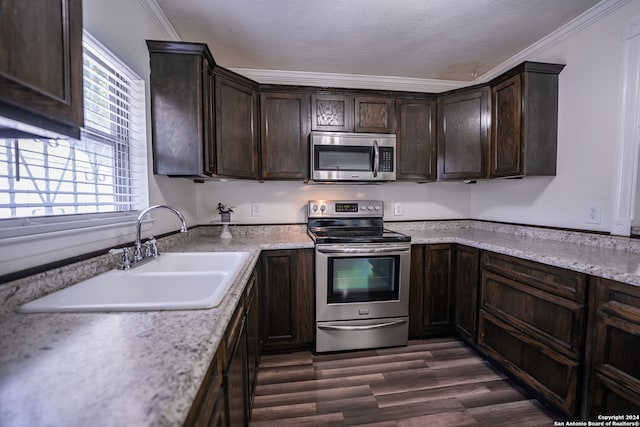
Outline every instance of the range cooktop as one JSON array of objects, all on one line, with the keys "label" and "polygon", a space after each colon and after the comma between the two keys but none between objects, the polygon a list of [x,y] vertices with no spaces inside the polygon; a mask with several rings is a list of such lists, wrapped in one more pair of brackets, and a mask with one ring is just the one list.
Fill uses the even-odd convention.
[{"label": "range cooktop", "polygon": [[361,201],[351,201],[341,200],[339,201],[309,201],[308,208],[308,233],[315,243],[372,243],[411,242],[410,236],[384,228],[383,218],[384,212],[382,201],[367,200]]}]

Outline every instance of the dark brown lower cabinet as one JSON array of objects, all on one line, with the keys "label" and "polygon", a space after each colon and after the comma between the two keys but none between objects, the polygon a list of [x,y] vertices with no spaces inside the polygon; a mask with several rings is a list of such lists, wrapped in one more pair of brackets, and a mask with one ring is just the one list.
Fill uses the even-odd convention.
[{"label": "dark brown lower cabinet", "polygon": [[197,427],[214,426],[226,426],[226,399],[225,390],[223,386],[224,352],[223,348],[219,348],[215,355],[213,360],[210,365],[204,380],[192,405],[184,425]]},{"label": "dark brown lower cabinet", "polygon": [[430,337],[448,335],[452,334],[452,306],[454,270],[455,264],[454,260],[455,244],[437,244],[433,245],[412,245],[411,261],[409,313],[409,337]]},{"label": "dark brown lower cabinet", "polygon": [[592,289],[591,308],[591,356],[587,406],[588,416],[591,420],[601,414],[618,415],[631,414],[640,415],[640,364],[637,357],[640,352],[640,287],[638,287],[609,280],[596,278]]},{"label": "dark brown lower cabinet", "polygon": [[309,347],[313,346],[315,317],[314,310],[314,279],[313,275],[314,255],[313,249],[304,249],[295,250],[280,250],[264,251],[261,256],[260,265],[261,272],[260,277],[261,322],[264,351],[285,350]]},{"label": "dark brown lower cabinet", "polygon": [[580,392],[584,355],[585,330],[586,324],[585,275],[533,262],[483,251],[478,334],[478,345],[480,350],[505,370],[522,381],[539,396],[570,417],[578,417],[580,412]]},{"label": "dark brown lower cabinet", "polygon": [[250,415],[251,412],[257,379],[259,363],[262,348],[262,343],[260,335],[259,302],[259,287],[257,284],[257,275],[255,270],[248,282],[245,293],[247,344],[247,410]]},{"label": "dark brown lower cabinet", "polygon": [[480,251],[476,248],[459,245],[456,248],[456,271],[454,285],[454,294],[455,308],[453,316],[453,327],[462,339],[471,344],[475,344],[477,335],[477,322],[478,310],[477,305],[478,299],[479,281]]}]

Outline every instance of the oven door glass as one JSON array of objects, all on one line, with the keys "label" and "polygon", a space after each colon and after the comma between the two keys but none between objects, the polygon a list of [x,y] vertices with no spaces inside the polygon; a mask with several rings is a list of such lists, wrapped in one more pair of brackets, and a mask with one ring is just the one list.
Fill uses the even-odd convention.
[{"label": "oven door glass", "polygon": [[314,146],[314,170],[321,171],[373,171],[373,150],[372,146],[349,146],[327,145]]},{"label": "oven door glass", "polygon": [[399,300],[399,277],[400,255],[394,255],[390,256],[342,257],[332,257],[328,259],[327,303],[340,303]]}]

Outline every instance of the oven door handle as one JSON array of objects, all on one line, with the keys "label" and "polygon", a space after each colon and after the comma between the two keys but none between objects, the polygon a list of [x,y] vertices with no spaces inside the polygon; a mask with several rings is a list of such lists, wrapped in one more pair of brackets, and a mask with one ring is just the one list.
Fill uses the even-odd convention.
[{"label": "oven door handle", "polygon": [[371,254],[386,253],[404,251],[409,251],[411,248],[405,245],[401,246],[390,246],[386,245],[382,247],[365,247],[367,248],[359,247],[331,246],[327,247],[321,246],[317,246],[316,250],[321,253],[337,253],[360,254]]},{"label": "oven door handle", "polygon": [[399,320],[395,321],[391,321],[369,325],[350,325],[352,326],[344,325],[323,325],[321,324],[317,326],[319,329],[326,330],[352,331],[357,331],[377,329],[391,327],[406,324],[408,320]]}]

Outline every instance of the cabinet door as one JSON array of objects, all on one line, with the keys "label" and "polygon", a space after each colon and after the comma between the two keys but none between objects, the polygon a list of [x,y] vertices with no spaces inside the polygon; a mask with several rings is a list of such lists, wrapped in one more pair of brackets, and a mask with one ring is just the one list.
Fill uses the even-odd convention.
[{"label": "cabinet door", "polygon": [[1,2],[0,25],[0,114],[6,117],[74,137],[79,139],[79,128],[83,126],[82,16],[82,0],[7,0]]},{"label": "cabinet door", "polygon": [[225,426],[225,414],[226,410],[225,401],[225,395],[223,385],[223,374],[224,352],[220,347],[214,357],[208,369],[204,379],[194,400],[184,425],[196,427],[221,426]]},{"label": "cabinet door", "polygon": [[479,316],[478,344],[480,349],[496,363],[517,377],[540,396],[549,402],[566,415],[572,417],[577,416],[578,408],[578,377],[580,370],[579,363],[553,351],[515,325],[497,318],[485,310],[480,310]]},{"label": "cabinet door", "polygon": [[308,174],[310,153],[309,148],[310,98],[309,94],[279,93],[262,92],[260,100],[261,118],[261,179],[296,179],[305,180]]},{"label": "cabinet door", "polygon": [[423,181],[432,181],[436,179],[437,155],[436,126],[437,115],[436,114],[437,106],[436,102],[427,100],[397,99],[396,104],[397,165],[396,178],[400,180]]},{"label": "cabinet door", "polygon": [[476,344],[477,314],[477,302],[479,275],[479,249],[463,246],[457,246],[456,251],[456,275],[454,283],[455,289],[455,293],[454,327],[463,339],[470,343]]},{"label": "cabinet door", "polygon": [[395,109],[394,100],[390,98],[378,97],[365,97],[355,96],[355,132],[388,133],[393,133],[395,129]]},{"label": "cabinet door", "polygon": [[451,325],[452,289],[454,258],[453,260],[454,246],[447,244],[438,245],[412,246],[412,263],[410,281],[410,316],[409,335],[415,337],[422,337],[450,335],[452,331]]},{"label": "cabinet door", "polygon": [[217,173],[222,176],[241,178],[258,178],[258,95],[255,89],[222,76],[215,75],[216,135]]},{"label": "cabinet door", "polygon": [[591,420],[601,414],[615,415],[640,413],[640,365],[637,360],[637,355],[640,351],[640,288],[604,279],[596,279],[594,288],[595,292],[591,322],[592,335],[588,403],[588,414]]},{"label": "cabinet door", "polygon": [[445,180],[451,179],[468,180],[483,178],[487,177],[487,146],[489,130],[489,88],[484,88],[445,96],[439,99],[438,158],[438,179]]},{"label": "cabinet door", "polygon": [[312,107],[311,105],[311,118],[312,130],[350,132],[354,130],[354,100],[352,96],[336,94],[315,94],[311,96]]},{"label": "cabinet door", "polygon": [[247,340],[247,394],[248,412],[250,415],[253,402],[253,397],[257,381],[258,368],[260,359],[261,348],[260,333],[259,304],[259,287],[257,284],[257,272],[254,270],[246,288],[246,318]]},{"label": "cabinet door", "polygon": [[490,168],[490,177],[518,176],[523,174],[522,164],[523,156],[523,143],[521,131],[522,90],[521,77],[519,74],[492,88],[492,120],[491,124],[492,130]]},{"label": "cabinet door", "polygon": [[147,41],[150,58],[150,82],[152,127],[153,169],[155,174],[174,176],[196,177],[211,176],[215,173],[214,128],[213,105],[213,79],[210,55],[206,46],[201,44],[152,41]]},{"label": "cabinet door", "polygon": [[299,250],[280,250],[263,252],[261,259],[261,268],[260,285],[263,346],[264,351],[292,349],[309,346],[313,343],[315,318],[314,311],[313,248]]},{"label": "cabinet door", "polygon": [[246,342],[246,330],[243,316],[242,322],[239,326],[234,344],[231,348],[229,362],[225,376],[225,383],[228,420],[230,426],[244,426],[248,425],[247,403],[246,401],[247,391],[247,377]]}]

